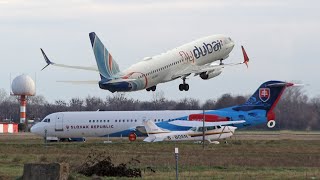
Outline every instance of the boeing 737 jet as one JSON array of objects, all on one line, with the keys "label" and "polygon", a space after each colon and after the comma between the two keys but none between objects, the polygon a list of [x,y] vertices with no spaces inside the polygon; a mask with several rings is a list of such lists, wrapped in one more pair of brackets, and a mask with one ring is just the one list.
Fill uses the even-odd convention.
[{"label": "boeing 737 jet", "polygon": [[[123,71],[120,71],[118,64],[95,33],[91,32],[89,35],[91,43],[97,64],[97,68],[91,67],[73,66],[55,63],[49,60],[49,59],[42,49],[41,50],[47,64],[42,70],[49,65],[86,70],[97,71],[100,73],[100,81],[60,81],[63,82],[86,84],[86,83],[91,84],[97,83],[101,89],[108,90],[112,92],[123,92],[136,91],[145,89],[148,91],[155,91],[158,84],[181,78],[183,83],[178,86],[180,91],[189,91],[189,86],[186,82],[186,78],[190,75],[199,76],[205,80],[221,75],[223,67],[237,65],[245,63],[247,65],[249,59],[243,47],[242,48],[244,59],[244,61],[239,63],[223,64],[222,61],[229,57],[229,55],[233,48],[234,44],[230,37],[223,35],[214,35],[202,38],[183,45],[156,56],[150,57],[146,57],[141,61],[135,64]],[[215,61],[220,61],[220,63],[215,63]]]},{"label": "boeing 737 jet", "polygon": [[[271,129],[276,125],[274,109],[286,87],[292,86],[295,84],[279,81],[269,81],[262,84],[250,98],[243,104],[217,110],[205,110],[204,115],[202,110],[178,110],[156,111],[102,111],[80,112],[61,112],[53,113],[47,116],[40,122],[36,124],[31,128],[31,132],[44,136],[62,138],[90,137],[95,136],[112,136],[117,137],[124,136],[128,136],[135,139],[136,135],[146,134],[146,130],[144,126],[144,122],[151,120],[155,122],[158,127],[172,131],[185,131],[195,126],[194,121],[202,121],[204,118],[206,122],[220,122],[219,125],[235,126],[241,128],[265,124]],[[235,123],[239,121],[246,121],[240,124]]]}]

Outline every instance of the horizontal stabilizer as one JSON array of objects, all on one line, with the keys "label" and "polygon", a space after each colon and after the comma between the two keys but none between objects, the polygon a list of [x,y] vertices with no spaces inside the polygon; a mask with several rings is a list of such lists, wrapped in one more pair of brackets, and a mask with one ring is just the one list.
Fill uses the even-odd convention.
[{"label": "horizontal stabilizer", "polygon": [[118,79],[112,79],[108,81],[103,82],[102,84],[110,84],[114,83],[127,82],[135,81],[138,79],[124,79],[120,78]]},{"label": "horizontal stabilizer", "polygon": [[[203,122],[201,121],[192,121],[180,120],[177,120],[169,122],[170,124],[185,127],[203,127]],[[205,127],[220,126],[236,124],[240,124],[245,122],[245,120],[240,120],[238,121],[228,121],[212,122],[205,122],[204,125]]]},{"label": "horizontal stabilizer", "polygon": [[95,85],[99,83],[99,81],[93,81],[95,80],[91,81],[56,81],[59,82],[65,83],[76,84],[95,84]]}]

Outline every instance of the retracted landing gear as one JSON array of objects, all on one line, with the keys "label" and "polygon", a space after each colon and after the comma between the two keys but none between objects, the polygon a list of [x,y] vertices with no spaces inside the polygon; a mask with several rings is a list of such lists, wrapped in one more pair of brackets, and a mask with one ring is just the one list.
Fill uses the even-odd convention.
[{"label": "retracted landing gear", "polygon": [[179,90],[182,91],[184,90],[187,91],[189,90],[189,85],[185,83],[186,77],[183,77],[182,80],[183,80],[183,84],[180,84],[179,86]]},{"label": "retracted landing gear", "polygon": [[155,91],[156,90],[156,86],[153,86],[148,88],[145,90],[149,91],[152,90],[150,91]]}]

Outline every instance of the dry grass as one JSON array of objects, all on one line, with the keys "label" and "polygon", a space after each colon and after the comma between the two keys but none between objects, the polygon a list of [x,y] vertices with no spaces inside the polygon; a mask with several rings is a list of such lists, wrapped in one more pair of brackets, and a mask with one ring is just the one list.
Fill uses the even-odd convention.
[{"label": "dry grass", "polygon": [[[183,179],[193,179],[197,178],[206,179],[246,179],[250,178],[257,179],[291,179],[320,178],[320,139],[310,140],[295,140],[284,138],[269,140],[268,136],[265,140],[254,140],[237,136],[237,140],[230,140],[229,144],[211,145],[207,145],[203,151],[201,144],[187,143],[150,143],[136,142],[130,143],[126,140],[112,139],[115,142],[111,144],[103,144],[103,138],[90,138],[84,143],[53,143],[45,146],[41,138],[29,134],[19,135],[14,136],[12,135],[0,135],[0,178],[11,178],[13,179],[22,175],[23,167],[23,163],[38,162],[68,162],[73,170],[85,161],[85,160],[90,151],[103,152],[111,156],[114,163],[116,164],[129,161],[133,157],[137,157],[141,162],[140,166],[143,170],[143,177],[147,179],[174,179],[175,175],[174,147],[179,147],[179,160],[180,176]],[[75,179],[86,179],[86,177],[73,173],[72,177]],[[156,170],[156,174],[149,171],[145,167],[151,167]],[[261,139],[264,135],[259,135],[259,139]]]}]

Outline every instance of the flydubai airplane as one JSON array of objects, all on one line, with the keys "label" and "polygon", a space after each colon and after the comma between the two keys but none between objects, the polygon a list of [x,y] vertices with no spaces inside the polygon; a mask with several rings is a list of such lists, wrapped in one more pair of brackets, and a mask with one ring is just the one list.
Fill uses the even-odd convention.
[{"label": "flydubai airplane", "polygon": [[[78,84],[98,84],[100,88],[114,92],[123,92],[136,91],[145,89],[148,91],[155,91],[158,84],[181,78],[183,83],[178,86],[180,91],[189,91],[189,86],[186,82],[186,78],[190,75],[193,74],[200,77],[205,80],[221,75],[223,67],[244,64],[248,65],[249,59],[243,47],[242,50],[244,58],[243,62],[239,63],[223,64],[222,61],[229,57],[229,55],[233,48],[234,44],[230,37],[223,35],[214,35],[202,38],[183,45],[156,56],[150,57],[146,57],[141,61],[133,65],[124,71],[120,71],[118,64],[95,33],[91,32],[89,35],[91,43],[97,64],[97,68],[91,67],[73,66],[55,63],[49,60],[49,59],[42,49],[41,50],[47,64],[42,70],[49,65],[86,70],[97,71],[100,73],[100,81],[59,81],[64,82]],[[215,61],[220,61],[220,63],[215,63]]]},{"label": "flydubai airplane", "polygon": [[[225,139],[231,137],[234,133],[237,127],[231,126],[225,126],[231,124],[235,124],[244,123],[244,120],[240,121],[217,122],[205,122],[205,123],[198,121],[191,121],[193,125],[191,129],[184,131],[172,131],[160,128],[151,120],[145,122],[144,121],[144,126],[148,135],[149,136],[142,141],[148,142],[171,141],[199,141],[203,140],[203,134],[205,140],[209,141],[209,143],[214,143],[219,144],[216,140]],[[190,123],[186,124],[187,128]],[[175,120],[171,122],[176,122]],[[184,123],[185,121],[180,122]]]},{"label": "flydubai airplane", "polygon": [[[161,128],[174,131],[187,130],[194,126],[193,121],[202,121],[204,118],[206,122],[226,122],[238,128],[241,128],[265,124],[271,129],[276,125],[274,109],[278,102],[282,94],[286,88],[295,84],[279,81],[269,81],[262,84],[248,100],[243,104],[217,110],[207,110],[203,112],[202,110],[178,110],[156,111],[107,111],[75,112],[58,112],[47,115],[42,121],[36,124],[31,128],[31,132],[46,137],[69,138],[99,136],[109,136],[113,137],[128,136],[131,141],[135,139],[137,135],[142,135],[146,130],[143,123],[149,120],[153,121]],[[246,122],[239,124],[231,124],[229,123],[242,120]]]}]

